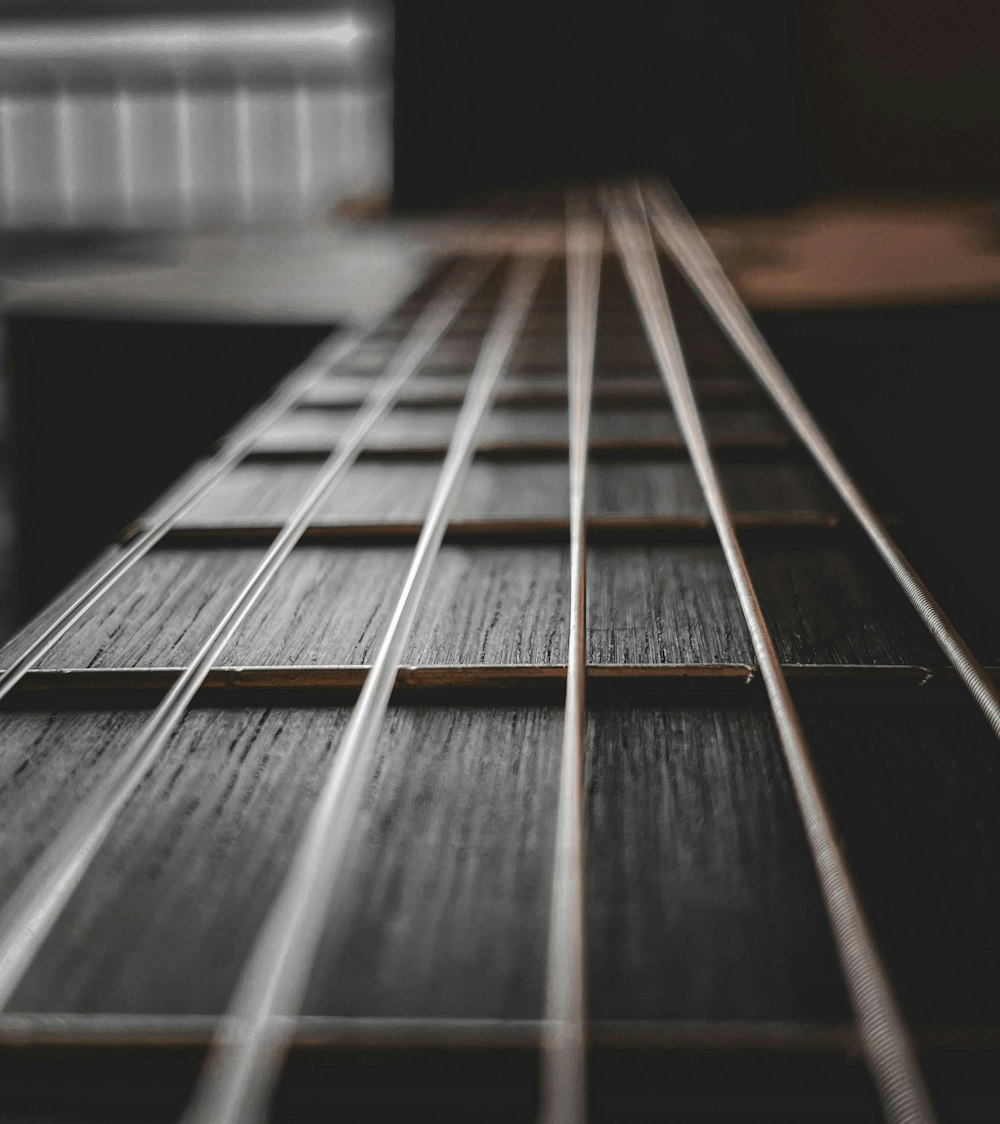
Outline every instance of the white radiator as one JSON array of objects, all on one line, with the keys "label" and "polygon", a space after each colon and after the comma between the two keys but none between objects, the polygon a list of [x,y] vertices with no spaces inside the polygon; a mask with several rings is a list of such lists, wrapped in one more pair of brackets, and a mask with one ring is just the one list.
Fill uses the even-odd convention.
[{"label": "white radiator", "polygon": [[385,8],[362,4],[330,13],[281,17],[114,20],[0,26],[0,226],[8,228],[55,227],[167,228],[309,222],[344,197],[388,192],[391,182],[391,24]]}]

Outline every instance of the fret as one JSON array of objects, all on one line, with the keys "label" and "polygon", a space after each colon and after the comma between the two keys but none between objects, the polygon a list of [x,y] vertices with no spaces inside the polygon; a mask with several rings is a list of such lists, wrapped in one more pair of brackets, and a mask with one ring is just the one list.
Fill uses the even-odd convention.
[{"label": "fret", "polygon": [[[490,1019],[486,1018],[298,1016],[290,1050],[393,1045],[476,1048],[487,1045],[516,1048],[536,1046],[544,1025],[537,1019]],[[851,1025],[780,1021],[663,1022],[594,1019],[590,1022],[593,1044],[600,1048],[653,1044],[662,1049],[702,1046],[717,1049],[733,1047],[765,1051],[830,1049],[840,1051],[855,1046]],[[56,1047],[69,1044],[141,1048],[174,1047],[178,1045],[207,1046],[219,1023],[215,1017],[203,1015],[142,1015],[32,1014],[7,1013],[0,1018],[0,1038],[7,1049]],[[956,1031],[922,1033],[922,1040],[935,1044],[996,1043],[996,1033],[972,1027]]]},{"label": "fret", "polygon": [[[732,1102],[762,1105],[769,1118],[790,1122],[809,1114],[814,1096],[819,1099],[824,1124],[849,1117],[874,1119],[858,1067],[842,1059],[852,1040],[839,1028],[765,1028],[748,1042],[743,1027],[721,1028],[716,1036],[696,1027],[669,1029],[658,1035],[597,1024],[593,1051],[594,1101],[604,1119],[626,1100],[630,1115],[648,1117],[666,1097],[687,1115],[709,1107],[731,1119]],[[475,1115],[489,1120],[529,1119],[533,1108],[536,1033],[517,1022],[507,1031],[481,1021],[455,1020],[425,1027],[408,1022],[382,1029],[376,1020],[356,1027],[324,1021],[297,1037],[279,1107],[291,1113],[327,1100],[331,1078],[335,1075],[338,1104],[353,1115],[390,1116],[417,1104],[449,1122]],[[67,1065],[66,1052],[30,1044],[15,1048],[3,1073],[10,1091],[33,1085],[30,1097],[15,1094],[7,1099],[49,1112],[52,1119],[69,1111],[99,1113],[107,1107],[100,1090],[114,1089],[116,1105],[123,1117],[175,1118],[202,1055],[201,1037],[186,1034],[174,1045],[160,1047],[126,1042],[104,1050],[70,1037],[75,1049],[85,1049],[94,1079],[69,1094],[75,1072],[70,1068],[63,1081],[44,1080],[44,1075]],[[398,1070],[391,1081],[372,1082],[372,1054]],[[488,1115],[483,1115],[482,1088],[492,1088]],[[776,1092],[787,1081],[798,1093]],[[948,1044],[939,1049],[947,1056],[954,1051]]]},{"label": "fret", "polygon": [[[450,698],[511,700],[512,692],[517,699],[558,702],[565,692],[566,666],[558,664],[507,664],[482,664],[401,666],[396,679],[394,697],[410,702]],[[730,697],[758,691],[760,684],[754,664],[673,663],[643,664],[590,664],[586,671],[587,692],[599,702],[625,698],[638,704],[662,700],[665,692],[680,700],[688,695]],[[369,664],[218,665],[208,673],[199,693],[241,705],[265,692],[280,696],[329,697],[331,692],[348,701],[357,694],[369,669]],[[141,667],[82,668],[66,667],[33,670],[26,675],[13,699],[20,709],[30,705],[32,696],[45,693],[47,704],[57,707],[119,699],[138,700],[166,690],[177,677],[179,667]],[[948,692],[959,683],[954,668],[901,664],[785,664],[782,669],[800,690],[820,693],[873,688]],[[1000,666],[985,669],[994,681],[1000,679]]]},{"label": "fret", "polygon": [[400,387],[409,379],[486,271],[482,266],[472,268],[440,300],[429,305],[410,338],[375,385],[369,399],[284,526],[224,616],[219,621],[102,786],[80,805],[63,831],[41,855],[0,913],[0,1007],[5,1005],[112,826],[115,817],[141,781],[193,697],[202,679],[254,603],[258,600],[292,550],[326,491],[339,479],[352,462],[368,432],[392,405]]},{"label": "fret", "polygon": [[[707,522],[616,521],[589,525],[590,662],[620,663],[748,662],[753,656],[721,551]],[[445,663],[563,662],[560,616],[566,606],[566,522],[464,526],[454,523],[431,575],[426,606],[416,624],[408,662]],[[941,661],[909,605],[858,544],[833,538],[836,529],[823,522],[751,523],[746,557],[783,662],[935,665]],[[306,539],[285,560],[282,583],[265,593],[221,654],[229,664],[365,662],[389,615],[392,595],[401,582],[420,526],[414,523],[377,536],[335,533]],[[40,666],[185,666],[263,558],[266,539],[219,536],[168,542],[146,556],[121,582],[121,598],[99,605],[40,661]],[[17,658],[17,643],[7,648],[7,658]],[[814,541],[801,542],[807,529]]]},{"label": "fret", "polygon": [[653,224],[663,242],[738,351],[761,382],[871,540],[934,637],[958,669],[996,736],[1000,738],[1000,694],[913,569],[844,467],[743,308],[707,246],[677,200],[662,189],[646,192]]},{"label": "fret", "polygon": [[633,195],[612,192],[605,199],[616,244],[705,495],[752,640],[808,840],[867,1061],[890,1124],[916,1124],[936,1119],[910,1037],[844,859],[809,749],[777,653],[734,528],[684,362],[638,188]]},{"label": "fret", "polygon": [[359,336],[349,336],[343,339],[337,337],[321,345],[284,383],[268,402],[234,430],[211,460],[196,470],[180,489],[175,490],[169,503],[159,512],[158,519],[130,539],[118,554],[101,567],[92,584],[84,586],[73,601],[64,606],[60,615],[47,620],[45,631],[37,636],[32,646],[21,654],[16,662],[0,672],[0,700],[13,689],[24,674],[104,596],[121,576],[128,572],[210,488],[221,480],[238,464],[255,441],[259,432],[266,430],[272,420],[305,394],[309,386],[324,374],[327,367],[337,362],[360,343]]},{"label": "fret", "polygon": [[[654,1118],[796,1121],[882,1118],[877,1092],[894,1103],[889,1120],[928,1120],[905,1051],[914,1048],[942,1119],[970,1122],[995,1116],[1000,976],[987,935],[995,931],[1000,794],[993,736],[968,701],[963,674],[942,651],[796,420],[761,380],[752,346],[729,339],[717,292],[655,252],[667,236],[662,205],[633,191],[571,195],[562,247],[511,223],[504,269],[485,256],[440,258],[417,291],[365,335],[327,343],[0,654],[0,698],[0,815],[7,826],[0,892],[7,918],[62,845],[62,874],[0,1011],[0,1114],[23,1120],[181,1118],[192,1124],[311,1116],[539,1119],[547,1124]],[[830,910],[831,875],[817,878],[815,855],[835,823],[844,867],[831,888],[866,906],[867,979],[882,996],[859,1013]],[[975,642],[989,683],[1000,684],[1000,646],[985,624]],[[877,1051],[870,1030],[886,1012],[886,972],[902,1012]],[[66,857],[81,808],[101,811],[80,856]],[[141,746],[151,751],[123,786],[111,783]],[[899,1069],[908,1108],[885,1081]],[[809,819],[810,786],[826,806]],[[255,587],[266,557],[281,563]],[[775,722],[797,714],[801,732]]]},{"label": "fret", "polygon": [[[285,431],[259,438],[250,456],[255,460],[322,460],[336,447],[336,440],[328,434],[309,430],[298,422],[290,422]],[[591,437],[590,452],[594,458],[636,458],[685,454],[685,445],[680,437],[658,435],[647,437]],[[796,445],[792,435],[764,434],[757,436],[724,435],[715,437],[711,443],[718,457],[753,459],[795,455]],[[563,438],[546,438],[499,440],[484,439],[477,444],[477,454],[496,458],[519,459],[546,455],[564,460],[568,453],[568,442]],[[448,447],[445,441],[414,437],[406,442],[369,446],[369,450],[384,458],[443,458]]]},{"label": "fret", "polygon": [[[66,606],[61,616],[49,622],[45,633],[38,637],[33,648],[23,653],[17,663],[0,672],[0,700],[14,687],[21,676],[102,597],[129,568],[160,540],[170,527],[194,505],[205,491],[224,477],[252,448],[259,434],[266,431],[275,419],[297,403],[330,367],[338,364],[364,343],[364,335],[350,334],[343,338],[334,337],[319,347],[298,370],[288,377],[267,403],[255,411],[229,434],[213,458],[192,476],[160,513],[157,523],[132,538],[110,565],[104,567],[92,586],[84,588],[76,601]],[[463,271],[456,272],[452,287],[445,295],[441,307],[442,311],[456,313],[451,304],[464,298],[483,279],[480,267],[474,264]]]},{"label": "fret", "polygon": [[497,305],[496,317],[484,341],[467,396],[401,595],[346,730],[332,771],[327,775],[285,880],[244,967],[218,1041],[218,1049],[204,1075],[185,1119],[215,1124],[239,1120],[269,1098],[288,1040],[287,1016],[297,1013],[327,917],[334,879],[348,851],[353,817],[361,810],[367,773],[364,766],[380,729],[404,649],[446,527],[448,511],[473,455],[475,436],[490,405],[539,284],[542,263],[526,259],[515,264]]}]

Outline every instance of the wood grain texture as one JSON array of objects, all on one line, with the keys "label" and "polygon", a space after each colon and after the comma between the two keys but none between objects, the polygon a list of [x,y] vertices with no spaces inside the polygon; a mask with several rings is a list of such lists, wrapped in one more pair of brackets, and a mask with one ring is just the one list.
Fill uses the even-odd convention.
[{"label": "wood grain texture", "polygon": [[[747,633],[721,552],[708,544],[594,545],[588,575],[590,659],[597,664],[753,663]],[[790,663],[941,665],[941,656],[899,591],[862,551],[840,546],[788,546],[748,543],[747,559],[782,661]],[[429,664],[563,663],[565,637],[565,551],[556,545],[454,544],[443,546],[406,655],[406,662]],[[366,663],[385,626],[413,547],[307,543],[296,548],[221,660],[227,664]],[[119,582],[116,596],[104,599],[42,660],[41,667],[181,666],[189,660],[226,609],[262,554],[258,548],[171,545],[151,552]],[[30,630],[7,648],[7,659],[31,636]]]},{"label": "wood grain texture", "polygon": [[415,664],[565,664],[566,658],[568,601],[568,556],[564,547],[541,545],[526,547],[445,545],[440,552],[403,661]]},{"label": "wood grain texture", "polygon": [[[843,1018],[800,834],[768,719],[759,707],[688,706],[674,710],[600,710],[591,715],[591,904],[594,1003],[597,1017]],[[315,1012],[362,1012],[382,995],[387,1011],[474,1011],[477,994],[530,1015],[521,986],[538,972],[517,970],[531,960],[525,913],[537,910],[558,720],[557,710],[437,711],[398,709],[386,730],[362,852],[364,894],[348,930],[334,936],[312,1000]],[[194,711],[133,803],[18,999],[22,1009],[183,1013],[215,1010],[233,970],[232,963],[287,855],[287,848],[342,719],[341,711],[307,707],[289,711]],[[993,744],[964,700],[907,699],[803,701],[803,711],[852,859],[905,1001],[916,1017],[932,1024],[994,1022],[1000,981],[985,933],[995,928],[1000,792]],[[0,799],[6,825],[3,892],[143,719],[141,711],[3,714],[4,755]],[[453,992],[448,982],[469,966],[457,943],[464,932],[475,942],[475,971]],[[497,921],[517,929],[517,957]],[[411,847],[406,825],[415,823],[422,847]],[[534,825],[522,840],[512,822]],[[400,921],[411,909],[420,917],[417,926]],[[383,908],[397,921],[380,926]]]},{"label": "wood grain texture", "polygon": [[[596,663],[754,663],[749,637],[720,548],[687,544],[675,545],[593,547],[590,552],[588,594],[590,661]],[[881,573],[860,564],[858,554],[839,547],[775,547],[752,545],[746,548],[748,563],[781,660],[790,663],[851,664],[942,663],[912,608]]]},{"label": "wood grain texture", "polygon": [[[263,548],[223,548],[193,551],[167,548],[150,552],[122,577],[111,594],[101,599],[39,663],[40,667],[93,666],[182,666],[188,662],[228,608],[262,556]],[[21,650],[36,633],[37,624],[30,626],[3,650],[7,659]]]},{"label": "wood grain texture", "polygon": [[[558,710],[404,709],[391,710],[371,765],[372,784],[336,915],[350,920],[346,928],[334,923],[307,1008],[314,1013],[536,1017],[540,1008],[560,714]],[[126,810],[21,988],[14,1005],[21,1010],[212,1015],[222,1010],[250,943],[284,870],[347,715],[341,709],[193,710]],[[24,838],[45,835],[97,748],[126,735],[142,715],[69,715],[55,721],[85,737],[82,755],[62,754],[62,772],[35,779],[33,804],[17,816]],[[20,714],[13,732],[29,771],[38,767],[39,732],[52,722],[42,714]]]},{"label": "wood grain texture", "polygon": [[587,594],[589,662],[600,664],[702,663],[745,663],[751,661],[749,639],[722,555],[718,548],[698,545],[642,546],[591,547],[588,553]]},{"label": "wood grain texture", "polygon": [[[169,547],[151,552],[120,583],[120,596],[107,599],[47,656],[42,666],[185,666],[235,597],[262,552],[244,548],[179,549]],[[223,656],[225,662],[296,662],[304,652],[329,651],[331,662],[367,662],[387,622],[409,558],[409,550],[361,548],[322,550],[304,547],[294,552],[250,617],[253,627],[243,626]]]},{"label": "wood grain texture", "polygon": [[[376,458],[361,458],[321,504],[314,522],[376,524],[390,522],[423,521],[442,465],[435,459],[380,461]],[[498,461],[479,459],[474,460],[454,510],[454,518],[566,517],[568,509],[568,480],[565,467],[558,460]],[[182,527],[245,524],[275,525],[288,516],[318,470],[314,465],[298,463],[269,463],[249,461],[243,464],[211,490],[181,523]]]},{"label": "wood grain texture", "polygon": [[702,1019],[847,1019],[848,1011],[812,867],[769,715],[761,707],[721,708],[704,705],[665,710],[610,709],[591,712],[588,757],[590,887],[590,986],[594,1018]]},{"label": "wood grain texture", "polygon": [[[700,486],[690,463],[682,460],[670,461],[648,459],[625,462],[593,462],[590,467],[588,487],[588,510],[595,515],[707,515],[707,510]],[[789,512],[812,512],[829,514],[839,510],[835,497],[816,469],[805,463],[753,463],[735,464],[723,462],[718,467],[731,508],[737,513]]]},{"label": "wood grain texture", "polygon": [[[438,556],[403,658],[404,664],[541,664],[565,662],[566,552],[557,546],[522,547],[445,545]],[[221,662],[232,664],[369,664],[389,619],[412,553],[412,547],[360,548],[305,547],[298,548],[287,564],[283,581],[268,591],[224,653]]]},{"label": "wood grain texture", "polygon": [[400,709],[391,714],[386,729],[378,775],[370,793],[364,833],[359,842],[353,889],[342,905],[343,925],[334,922],[310,990],[308,1012],[495,1017],[538,1017],[541,1012],[562,715],[559,709],[474,710],[459,707],[448,711]]},{"label": "wood grain texture", "polygon": [[116,760],[119,746],[138,730],[144,715],[138,711],[76,711],[49,714],[43,710],[0,713],[0,734],[4,750],[0,757],[0,809],[5,827],[0,839],[0,901],[5,901],[30,863],[36,859],[66,821],[78,802],[94,789]]},{"label": "wood grain texture", "polygon": [[[269,902],[277,888],[346,716],[344,711],[303,709],[292,711],[192,710],[126,808],[20,988],[13,1005],[21,1010],[139,1013],[217,1013],[222,1009]],[[85,766],[75,752],[62,756],[63,777],[50,771],[33,779],[41,792],[30,828],[46,831],[49,806],[60,813]],[[94,754],[96,747],[80,739],[90,730],[111,748],[125,740],[143,718],[141,712],[99,717],[105,728],[70,712],[55,720],[75,730],[80,752]],[[45,715],[18,715],[26,733],[45,719]]]}]

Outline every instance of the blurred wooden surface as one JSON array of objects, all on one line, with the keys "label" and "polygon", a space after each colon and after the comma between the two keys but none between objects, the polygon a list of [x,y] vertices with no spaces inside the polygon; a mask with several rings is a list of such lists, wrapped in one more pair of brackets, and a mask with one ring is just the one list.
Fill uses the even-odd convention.
[{"label": "blurred wooden surface", "polygon": [[1000,298],[1000,200],[981,196],[962,198],[825,198],[773,216],[719,218],[705,225],[744,299],[752,308],[772,311],[953,303]]}]

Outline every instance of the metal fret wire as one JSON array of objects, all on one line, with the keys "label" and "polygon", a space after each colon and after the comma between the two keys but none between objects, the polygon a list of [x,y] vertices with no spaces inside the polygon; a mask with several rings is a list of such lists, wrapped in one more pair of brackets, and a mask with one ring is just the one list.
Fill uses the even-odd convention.
[{"label": "metal fret wire", "polygon": [[586,962],[585,680],[586,666],[586,543],[585,498],[600,276],[603,252],[603,224],[588,214],[581,194],[573,193],[567,197],[567,319],[570,510],[570,592],[568,658],[547,965],[547,982],[542,1060],[540,1120],[545,1124],[576,1124],[586,1120],[586,1029],[587,1023]]},{"label": "metal fret wire", "polygon": [[110,830],[119,811],[138,786],[174,730],[217,659],[251,609],[256,604],[306,530],[316,508],[354,462],[368,433],[386,412],[492,266],[486,263],[464,272],[462,285],[450,289],[424,311],[407,341],[374,384],[364,406],[347,427],[341,439],[234,602],[107,776],[74,812],[69,821],[38,858],[0,912],[0,1010],[8,1003],[34,956]]},{"label": "metal fret wire", "polygon": [[1000,737],[1000,693],[945,614],[841,462],[764,339],[705,240],[676,195],[659,185],[644,192],[652,224],[667,250],[762,385],[766,389],[865,532],[930,631],[964,681],[997,737]]},{"label": "metal fret wire", "polygon": [[681,351],[639,190],[611,192],[605,197],[611,228],[652,348],[708,506],[746,619],[805,827],[857,1021],[863,1048],[890,1124],[929,1124],[936,1119],[917,1064],[914,1047],[898,1007],[849,873],[798,716],[736,534]]},{"label": "metal fret wire", "polygon": [[260,433],[329,372],[330,367],[354,350],[361,341],[361,336],[354,334],[346,338],[338,336],[324,342],[308,357],[299,370],[285,380],[280,390],[249,419],[245,420],[176,499],[170,503],[157,522],[144,530],[118,553],[111,566],[104,570],[65,608],[6,670],[0,671],[0,699],[6,696],[24,676],[115,583],[159,541],[194,504],[240,460]]},{"label": "metal fret wire", "polygon": [[512,267],[494,319],[484,340],[402,591],[282,885],[244,967],[228,1011],[221,1021],[215,1048],[184,1119],[185,1124],[241,1124],[266,1118],[268,1097],[278,1077],[337,882],[347,856],[369,777],[368,768],[404,651],[452,510],[472,459],[475,437],[522,329],[544,270],[545,258],[519,258]]},{"label": "metal fret wire", "polygon": [[[14,662],[0,673],[0,699],[4,698],[39,660],[44,657],[91,608],[188,513],[207,491],[237,465],[263,431],[297,402],[338,363],[349,356],[376,328],[368,332],[334,336],[321,344],[262,407],[232,431],[219,451],[165,510],[155,524],[146,528],[120,551],[111,564],[74,598]],[[444,306],[464,293],[470,294],[484,278],[475,262],[455,268],[444,293],[438,299]]]}]

